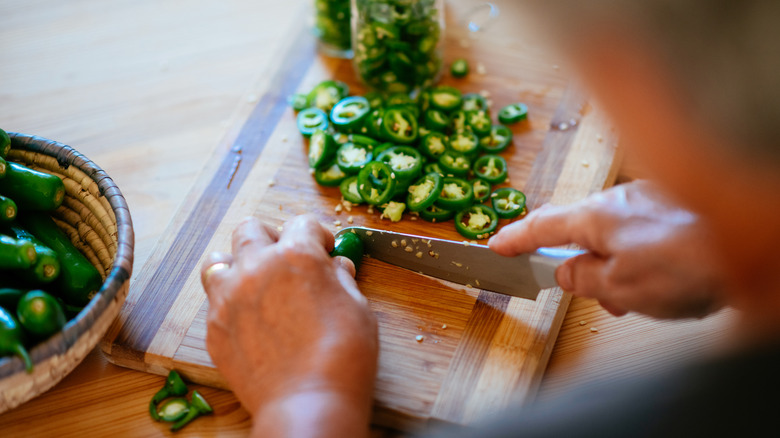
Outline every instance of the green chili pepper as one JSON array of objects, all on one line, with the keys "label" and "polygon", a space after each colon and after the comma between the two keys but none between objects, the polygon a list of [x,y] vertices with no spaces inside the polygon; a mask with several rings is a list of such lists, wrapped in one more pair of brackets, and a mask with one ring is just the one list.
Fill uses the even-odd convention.
[{"label": "green chili pepper", "polygon": [[468,239],[484,239],[490,236],[497,229],[498,223],[498,218],[496,212],[491,208],[482,204],[475,204],[457,213],[455,219],[455,226],[457,231],[463,236]]},{"label": "green chili pepper", "polygon": [[331,135],[326,131],[322,129],[316,129],[310,137],[309,144],[308,161],[310,167],[315,169],[320,167],[325,163],[331,160],[337,149],[336,144]]},{"label": "green chili pepper", "polygon": [[54,251],[46,246],[44,243],[31,233],[14,223],[8,226],[3,231],[8,233],[12,237],[17,239],[31,242],[34,246],[36,254],[36,261],[29,269],[18,271],[19,277],[32,284],[40,284],[49,283],[55,280],[59,276],[61,269],[61,265],[58,254]]},{"label": "green chili pepper", "polygon": [[466,112],[468,124],[476,135],[480,137],[483,137],[491,133],[492,124],[488,112],[484,110],[474,110]]},{"label": "green chili pepper", "polygon": [[451,175],[463,178],[467,176],[471,167],[471,160],[464,155],[458,152],[448,150],[439,157],[438,163],[445,175]]},{"label": "green chili pepper", "polygon": [[425,209],[420,212],[420,217],[425,220],[433,223],[440,222],[444,222],[450,219],[454,216],[455,212],[450,210],[443,209],[439,207],[434,204]]},{"label": "green chili pepper", "polygon": [[353,204],[360,204],[364,202],[364,201],[358,190],[357,175],[352,175],[341,182],[339,188],[343,198],[347,201]]},{"label": "green chili pepper", "polygon": [[331,257],[344,256],[352,261],[357,272],[361,263],[364,252],[364,244],[358,235],[354,233],[349,232],[343,234],[336,238],[334,248],[330,255]]},{"label": "green chili pepper", "polygon": [[462,106],[463,111],[489,111],[489,106],[485,97],[480,94],[474,93],[469,93],[462,96],[463,103]]},{"label": "green chili pepper", "polygon": [[323,186],[330,187],[339,186],[340,184],[348,175],[342,171],[337,162],[334,160],[329,164],[315,170],[314,177],[317,183]]},{"label": "green chili pepper", "polygon": [[186,416],[189,411],[189,402],[184,398],[175,398],[165,401],[157,410],[160,420],[168,422],[175,422]]},{"label": "green chili pepper", "polygon": [[465,209],[473,203],[474,197],[472,186],[469,182],[460,178],[446,177],[442,179],[442,188],[438,200],[436,200],[436,205],[443,209],[457,211]]},{"label": "green chili pepper", "polygon": [[476,202],[481,203],[485,201],[490,197],[491,193],[491,187],[490,183],[484,180],[485,179],[475,178],[471,182]]},{"label": "green chili pepper", "polygon": [[297,120],[297,126],[302,135],[309,138],[317,129],[324,130],[328,128],[329,123],[327,114],[322,110],[318,108],[308,108],[298,113]]},{"label": "green chili pepper", "polygon": [[5,222],[11,222],[16,218],[18,211],[16,204],[12,199],[0,195],[0,223]]},{"label": "green chili pepper", "polygon": [[359,145],[352,143],[346,143],[340,146],[336,154],[337,165],[347,175],[357,174],[361,168],[373,159],[373,154],[369,146]]},{"label": "green chili pepper", "polygon": [[373,148],[373,151],[374,157],[378,157],[380,155],[386,150],[392,147],[393,147],[397,146],[392,143],[387,142]]},{"label": "green chili pepper", "polygon": [[449,143],[446,136],[439,132],[431,132],[422,137],[420,144],[420,151],[429,158],[436,160],[448,149]]},{"label": "green chili pepper", "polygon": [[524,194],[518,190],[506,187],[496,190],[491,196],[492,205],[496,212],[499,218],[506,219],[511,219],[521,215],[526,210],[526,198]]},{"label": "green chili pepper", "polygon": [[442,111],[435,109],[428,109],[424,115],[424,125],[429,129],[433,131],[437,131],[442,132],[449,126],[450,122],[449,117]]},{"label": "green chili pepper", "polygon": [[308,107],[308,100],[306,95],[301,93],[297,93],[292,95],[288,98],[288,102],[291,107],[296,111],[300,111]]},{"label": "green chili pepper", "polygon": [[360,128],[363,124],[371,109],[369,102],[366,98],[359,96],[347,97],[339,101],[332,109],[330,113],[330,118],[337,129],[351,131]]},{"label": "green chili pepper", "polygon": [[434,204],[442,190],[443,182],[442,176],[437,173],[433,172],[425,175],[408,188],[407,204],[410,211],[418,212],[427,208]]},{"label": "green chili pepper", "polygon": [[9,135],[4,130],[0,129],[0,158],[5,158],[10,151],[11,145],[11,140]]},{"label": "green chili pepper", "polygon": [[61,205],[65,196],[65,189],[64,184],[58,176],[34,170],[17,163],[7,162],[5,176],[0,179],[0,193],[14,200],[17,206],[24,211],[52,211]]},{"label": "green chili pepper", "polygon": [[468,123],[467,118],[467,114],[464,110],[459,110],[452,113],[450,117],[450,121],[449,128],[452,133],[457,133],[462,132],[467,129]]},{"label": "green chili pepper", "polygon": [[469,72],[469,65],[467,60],[462,58],[454,60],[450,67],[450,71],[453,77],[460,78],[465,77]]},{"label": "green chili pepper", "polygon": [[196,418],[200,416],[211,414],[213,410],[202,395],[197,390],[193,390],[189,404],[189,410],[186,415],[177,422],[172,425],[171,431],[175,431],[179,430],[188,424]]},{"label": "green chili pepper", "polygon": [[18,320],[27,332],[39,339],[44,339],[60,331],[64,326],[66,322],[66,317],[63,309],[54,297],[44,291],[34,290],[23,295],[17,305],[16,311]]},{"label": "green chili pepper", "polygon": [[424,174],[431,173],[436,173],[442,176],[444,176],[444,172],[438,162],[433,162],[426,164],[423,169]]},{"label": "green chili pepper", "polygon": [[473,157],[478,154],[479,141],[476,135],[471,130],[467,129],[452,135],[449,140],[449,146],[454,151],[469,157]]},{"label": "green chili pepper", "polygon": [[20,357],[24,363],[27,372],[31,373],[33,369],[33,363],[24,345],[24,333],[20,325],[10,312],[3,308],[0,308],[0,356],[9,355],[16,355]]},{"label": "green chili pepper", "polygon": [[505,181],[507,177],[507,163],[503,157],[496,155],[484,155],[477,160],[474,164],[474,171],[476,176],[485,180],[492,184],[499,184]]},{"label": "green chili pepper", "polygon": [[408,144],[412,143],[417,139],[418,133],[418,126],[416,118],[409,110],[401,108],[393,108],[385,110],[382,122],[381,133],[387,141],[403,144]]},{"label": "green chili pepper", "polygon": [[499,153],[504,151],[510,144],[512,140],[512,131],[504,125],[493,125],[489,134],[480,139],[479,143],[482,150],[489,153]]},{"label": "green chili pepper", "polygon": [[376,108],[371,111],[366,119],[364,126],[366,129],[366,134],[371,137],[376,138],[382,138],[382,125],[384,114],[384,108]]},{"label": "green chili pepper", "polygon": [[349,92],[349,87],[342,82],[333,80],[326,80],[315,86],[307,95],[307,103],[309,107],[315,107],[325,112],[330,112],[334,105],[347,96]]},{"label": "green chili pepper", "polygon": [[516,103],[507,106],[501,109],[498,115],[499,121],[503,124],[511,124],[516,123],[527,118],[528,109],[526,105],[522,103]]},{"label": "green chili pepper", "polygon": [[377,158],[377,160],[386,164],[390,167],[395,175],[395,179],[401,184],[408,182],[418,177],[422,170],[423,160],[420,152],[413,148],[405,146],[394,146],[383,151]]},{"label": "green chili pepper", "polygon": [[186,384],[180,376],[175,370],[171,370],[168,375],[165,382],[164,387],[159,390],[152,398],[149,405],[149,412],[152,418],[156,421],[161,421],[157,411],[157,405],[166,398],[175,396],[180,397],[186,395],[188,391]]},{"label": "green chili pepper", "polygon": [[394,93],[387,98],[385,102],[385,107],[401,106],[410,104],[414,105],[414,102],[410,96],[406,93]]},{"label": "green chili pepper", "polygon": [[363,96],[368,100],[372,110],[382,107],[384,104],[384,98],[381,93],[374,91],[370,91]]},{"label": "green chili pepper", "polygon": [[28,241],[15,239],[9,236],[0,235],[0,269],[24,269],[30,267],[35,263],[37,254],[34,245]]},{"label": "green chili pepper", "polygon": [[10,312],[14,312],[21,297],[27,292],[25,290],[16,288],[0,288],[0,307],[5,309]]},{"label": "green chili pepper", "polygon": [[431,90],[431,105],[432,107],[448,113],[460,108],[462,104],[462,94],[458,89],[447,86],[439,86]]},{"label": "green chili pepper", "polygon": [[374,161],[367,164],[358,174],[358,190],[363,199],[368,203],[372,205],[380,205],[389,201],[395,193],[397,183],[395,175],[392,170],[387,164],[378,161]]},{"label": "green chili pepper", "polygon": [[363,135],[355,134],[351,134],[349,137],[349,141],[355,144],[360,145],[367,146],[373,148],[378,145],[379,145],[379,141],[367,136]]}]

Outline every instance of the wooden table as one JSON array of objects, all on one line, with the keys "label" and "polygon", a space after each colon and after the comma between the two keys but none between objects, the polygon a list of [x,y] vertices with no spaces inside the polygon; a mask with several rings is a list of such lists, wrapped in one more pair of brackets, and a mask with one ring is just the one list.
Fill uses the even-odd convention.
[{"label": "wooden table", "polygon": [[[0,29],[0,128],[36,134],[72,145],[103,167],[120,186],[130,205],[136,230],[136,270],[142,266],[215,147],[267,90],[267,82],[284,45],[280,37],[307,20],[308,1],[232,0],[211,3],[143,0],[104,2],[89,0],[28,2],[8,0],[0,4],[3,25]],[[661,322],[634,315],[613,318],[591,300],[573,299],[539,392],[539,399],[550,398],[574,386],[596,378],[617,378],[654,372],[712,351],[723,342],[732,314],[726,311],[700,321]],[[168,430],[148,418],[145,404],[162,383],[163,378],[110,365],[97,349],[71,374],[48,393],[0,417],[0,427],[4,436],[165,435]],[[178,435],[246,436],[250,426],[248,415],[229,392],[208,388],[198,388],[215,407],[217,415],[197,421]],[[487,31],[507,33],[508,44],[544,44],[542,36],[528,32],[522,8],[507,1],[498,3],[503,18]],[[473,2],[452,0],[447,3],[456,23],[474,6]],[[639,167],[628,163],[620,179],[630,179],[641,172]],[[376,437],[393,433],[374,429]]]}]

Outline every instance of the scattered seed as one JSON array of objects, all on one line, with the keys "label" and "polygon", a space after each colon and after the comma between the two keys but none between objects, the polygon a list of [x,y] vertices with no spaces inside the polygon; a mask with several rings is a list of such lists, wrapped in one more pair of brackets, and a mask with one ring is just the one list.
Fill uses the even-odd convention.
[{"label": "scattered seed", "polygon": [[423,342],[424,338],[424,336],[422,335],[417,335],[415,338],[418,343],[419,343]]},{"label": "scattered seed", "polygon": [[480,287],[481,286],[479,280],[475,280],[475,283],[477,287]]},{"label": "scattered seed", "polygon": [[405,251],[409,253],[413,252],[415,250],[410,246],[408,246],[404,248]]},{"label": "scattered seed", "polygon": [[596,138],[598,142],[602,142],[603,140],[603,136],[600,134],[599,133],[596,137]]},{"label": "scattered seed", "polygon": [[391,245],[393,248],[397,248],[398,246],[398,242],[396,240],[392,240],[394,241],[391,241]]},{"label": "scattered seed", "polygon": [[470,243],[473,244],[477,244],[479,243],[475,240],[471,240]]},{"label": "scattered seed", "polygon": [[371,236],[373,235],[373,231],[368,231],[367,230],[366,235],[370,237]]},{"label": "scattered seed", "polygon": [[480,95],[486,98],[489,98],[490,96],[490,92],[487,90],[484,89],[479,92]]},{"label": "scattered seed", "polygon": [[463,241],[463,245],[466,247],[469,247],[470,246],[470,242],[468,241]]},{"label": "scattered seed", "polygon": [[347,221],[349,224],[353,224],[354,221],[353,216],[349,216],[347,219]]},{"label": "scattered seed", "polygon": [[400,242],[400,243],[402,247],[406,247],[407,245],[407,241],[404,239],[403,238]]},{"label": "scattered seed", "polygon": [[595,327],[591,327],[590,330],[593,333],[598,333],[598,329]]},{"label": "scattered seed", "polygon": [[436,253],[432,250],[430,250],[429,252],[428,250],[428,255],[432,257],[435,257]]},{"label": "scattered seed", "polygon": [[472,288],[472,286],[473,285],[469,284],[464,285],[468,288]]},{"label": "scattered seed", "polygon": [[589,162],[587,160],[583,160],[581,164],[582,164],[583,167],[588,168],[589,166]]},{"label": "scattered seed", "polygon": [[414,255],[418,258],[422,258],[423,254],[421,251],[419,251]]},{"label": "scattered seed", "polygon": [[367,213],[369,214],[373,214],[374,212],[374,210],[372,206],[368,206],[370,207],[367,207]]},{"label": "scattered seed", "polygon": [[476,66],[476,72],[481,75],[485,75],[486,73],[486,69],[483,63],[479,62]]},{"label": "scattered seed", "polygon": [[579,322],[579,325],[582,326],[586,325],[588,323],[584,320],[583,320]]},{"label": "scattered seed", "polygon": [[342,224],[340,220],[336,220],[333,222],[334,226],[339,227],[341,227]]},{"label": "scattered seed", "polygon": [[418,218],[417,216],[411,216],[410,219],[411,221],[415,221],[419,219]]},{"label": "scattered seed", "polygon": [[343,206],[341,204],[337,204],[334,208],[334,210],[336,213],[340,213],[343,209]]},{"label": "scattered seed", "polygon": [[443,324],[441,328],[444,330],[446,330],[448,326],[446,325],[448,324]]},{"label": "scattered seed", "polygon": [[460,268],[461,267],[463,266],[462,263],[457,262],[455,261],[450,262],[455,266]]},{"label": "scattered seed", "polygon": [[279,211],[282,211],[283,209],[283,207],[280,203],[279,207]]}]

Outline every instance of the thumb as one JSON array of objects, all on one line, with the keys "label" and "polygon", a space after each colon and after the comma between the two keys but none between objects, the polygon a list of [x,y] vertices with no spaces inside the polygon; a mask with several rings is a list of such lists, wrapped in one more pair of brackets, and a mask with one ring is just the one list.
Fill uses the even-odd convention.
[{"label": "thumb", "polygon": [[340,256],[335,256],[332,260],[336,273],[337,278],[339,282],[348,294],[356,301],[360,304],[365,306],[369,305],[365,297],[360,291],[355,280],[356,270],[352,261],[346,257]]},{"label": "thumb", "polygon": [[566,291],[581,297],[602,299],[606,297],[605,285],[606,283],[605,279],[606,265],[607,260],[592,253],[585,253],[568,260],[559,267],[556,271],[556,279],[561,287]]}]

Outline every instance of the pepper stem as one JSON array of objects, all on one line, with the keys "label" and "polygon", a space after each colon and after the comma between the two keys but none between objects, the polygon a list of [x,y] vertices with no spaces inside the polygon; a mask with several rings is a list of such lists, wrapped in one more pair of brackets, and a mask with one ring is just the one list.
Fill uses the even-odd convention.
[{"label": "pepper stem", "polygon": [[21,343],[17,343],[13,348],[17,355],[21,358],[25,365],[26,371],[29,375],[33,370],[33,363],[26,349]]}]

